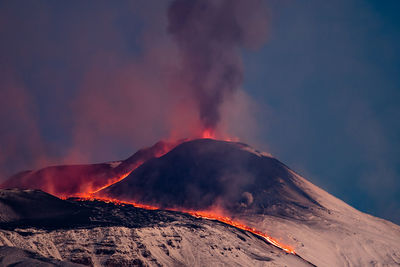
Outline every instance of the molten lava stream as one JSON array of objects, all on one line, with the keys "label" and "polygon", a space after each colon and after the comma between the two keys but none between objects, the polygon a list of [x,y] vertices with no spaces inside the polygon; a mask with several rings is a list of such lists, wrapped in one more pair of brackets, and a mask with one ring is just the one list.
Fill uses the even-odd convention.
[{"label": "molten lava stream", "polygon": [[[205,219],[214,220],[227,224],[239,229],[247,231],[262,238],[269,243],[283,250],[288,253],[296,254],[293,248],[289,246],[281,244],[275,239],[263,232],[239,222],[235,221],[228,217],[218,214],[218,212],[206,211],[200,211],[173,209],[167,209],[165,210],[181,212],[188,214],[197,218],[201,218]],[[106,197],[102,197],[94,196],[94,194],[124,179],[144,162],[140,162],[133,167],[131,171],[127,172],[127,173],[109,180],[107,184],[101,187],[91,191],[81,194],[79,199],[83,201],[86,200],[94,201],[95,200],[103,201],[108,203],[110,202],[119,205],[131,205],[135,207],[150,210],[159,210],[159,207],[143,204],[132,202],[128,202]],[[205,129],[202,134],[202,138],[209,138],[214,139],[215,135],[213,131]],[[154,157],[159,157],[165,154],[175,146],[170,147],[166,147],[160,151],[156,152]],[[235,138],[223,138],[227,141],[239,141]]]},{"label": "molten lava stream", "polygon": [[296,254],[294,250],[294,249],[289,246],[281,244],[276,240],[267,234],[256,229],[248,226],[242,223],[235,221],[234,221],[230,218],[226,216],[222,216],[220,215],[207,212],[199,211],[186,211],[188,212],[182,211],[189,214],[195,217],[206,219],[216,220],[221,222],[232,226],[236,228],[250,232],[262,238],[270,243],[275,246],[287,252],[287,253]]},{"label": "molten lava stream", "polygon": [[[133,172],[133,170],[137,168],[136,166],[134,169],[124,174],[118,178],[112,179],[105,185],[93,191],[87,193],[86,195],[90,196],[110,186],[121,181],[127,177],[127,176]],[[137,165],[139,166],[142,164]]]},{"label": "molten lava stream", "polygon": [[[130,171],[120,176],[109,178],[105,185],[98,187],[94,189],[92,188],[83,192],[76,194],[75,196],[87,198],[91,197],[102,190],[107,188],[123,180],[139,167],[146,161],[142,160],[138,162],[133,166],[132,166]],[[154,152],[154,158],[158,158],[164,155],[170,151],[178,145],[185,141],[194,140],[190,138],[188,139],[184,139],[177,141],[170,141],[164,144],[164,146],[158,148],[158,151]],[[202,133],[202,138],[211,139],[215,139],[215,134],[213,130],[205,129]],[[238,141],[238,138],[226,137],[222,139],[225,141]],[[59,197],[65,198],[65,196],[61,196]]]},{"label": "molten lava stream", "polygon": [[[164,210],[182,212],[190,215],[194,217],[199,218],[218,221],[229,225],[242,230],[247,231],[262,238],[269,243],[283,250],[288,253],[296,255],[296,254],[293,248],[287,245],[284,245],[280,243],[275,239],[263,232],[239,222],[235,221],[228,217],[216,214],[206,211],[193,211],[174,209],[166,209]],[[135,207],[150,210],[160,210],[160,208],[155,206],[143,204],[132,202],[122,201],[115,199],[109,198],[87,197],[78,199],[84,201],[86,200],[93,201],[97,200],[109,203],[113,203],[117,205],[131,205]]]}]

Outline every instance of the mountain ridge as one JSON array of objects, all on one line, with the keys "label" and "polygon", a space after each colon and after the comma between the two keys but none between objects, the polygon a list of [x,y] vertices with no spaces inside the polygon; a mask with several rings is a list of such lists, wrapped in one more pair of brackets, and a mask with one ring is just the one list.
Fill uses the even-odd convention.
[{"label": "mountain ridge", "polygon": [[[175,144],[161,154],[153,153],[121,180],[116,179],[108,187],[88,196],[115,200],[119,200],[154,206],[159,209],[191,210],[203,212],[209,212],[215,216],[224,215],[275,238],[280,242],[293,247],[296,254],[308,262],[318,266],[347,266],[400,265],[400,227],[392,223],[361,212],[323,190],[299,175],[277,159],[241,143],[206,139],[198,139]],[[137,160],[131,162],[140,162],[141,157],[137,156]],[[117,167],[123,163],[113,163]],[[194,249],[188,244],[189,250]]]}]

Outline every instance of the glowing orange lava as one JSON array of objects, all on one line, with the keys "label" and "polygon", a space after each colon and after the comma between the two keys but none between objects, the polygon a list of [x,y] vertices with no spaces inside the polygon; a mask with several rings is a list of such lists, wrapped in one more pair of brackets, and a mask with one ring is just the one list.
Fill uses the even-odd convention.
[{"label": "glowing orange lava", "polygon": [[[89,188],[88,188],[82,192],[72,195],[69,196],[72,197],[72,196],[76,197],[91,198],[95,194],[121,181],[131,174],[132,172],[142,165],[145,161],[146,160],[142,160],[138,162],[136,162],[132,167],[131,165],[131,170],[126,173],[119,176],[113,177],[106,180],[105,184],[99,187],[97,187],[93,189],[93,186]],[[154,158],[158,158],[164,155],[170,151],[185,140],[183,139],[184,140],[175,141],[171,141],[160,143],[153,155]],[[58,196],[64,198],[69,197],[67,196],[58,194]]]},{"label": "glowing orange lava", "polygon": [[[124,179],[135,169],[137,168],[134,168],[134,169],[125,174],[124,174],[121,176],[117,178],[111,179],[109,180],[107,184],[95,190],[96,191],[89,192],[89,195],[95,194],[96,193],[116,183]],[[142,164],[137,165],[139,166]]]},{"label": "glowing orange lava", "polygon": [[[200,136],[202,138],[207,139],[211,139],[224,141],[231,142],[238,142],[240,141],[238,137],[234,137],[226,135],[227,134],[216,133],[216,131],[212,129],[206,129],[204,130],[203,130]],[[193,139],[188,139],[191,140],[195,140]]]},{"label": "glowing orange lava", "polygon": [[213,130],[209,129],[205,129],[202,133],[202,138],[211,139],[215,139],[215,134]]},{"label": "glowing orange lava", "polygon": [[198,211],[188,211],[189,214],[195,217],[206,219],[216,220],[235,227],[252,233],[263,238],[265,240],[275,246],[287,252],[287,253],[296,254],[293,248],[289,247],[291,246],[284,245],[280,243],[275,239],[271,237],[265,233],[254,228],[246,225],[237,221],[235,221],[230,218],[226,216],[219,215],[208,212]]},{"label": "glowing orange lava", "polygon": [[[178,209],[163,209],[165,210],[181,212],[189,214],[194,217],[218,221],[242,230],[250,232],[262,238],[267,242],[283,250],[288,253],[296,254],[293,248],[282,244],[267,234],[252,227],[248,226],[243,223],[234,220],[227,216],[221,214],[225,213],[223,212],[211,209],[212,210],[201,211]],[[125,201],[107,197],[102,195],[100,191],[124,179],[136,169],[144,163],[144,161],[139,161],[132,167],[130,171],[120,176],[109,178],[106,184],[95,189],[88,190],[80,194],[71,195],[68,197],[78,197],[81,201],[88,200],[93,201],[97,200],[118,205],[131,205],[135,207],[150,210],[158,210],[162,208],[156,206]],[[160,157],[167,153],[177,145],[183,142],[183,139],[181,141],[160,147],[158,149],[154,155],[155,158]],[[206,138],[215,139],[215,134],[213,130],[205,129],[202,134],[202,138]],[[238,141],[238,138],[222,138],[226,141]],[[63,195],[63,199],[69,198]],[[191,139],[186,139],[185,141],[193,140]]]},{"label": "glowing orange lava", "polygon": [[[237,221],[235,221],[228,217],[217,213],[212,211],[199,211],[175,209],[164,209],[164,210],[181,212],[189,214],[194,217],[199,218],[218,221],[232,226],[239,229],[250,232],[262,238],[269,243],[283,250],[288,253],[292,254],[296,254],[293,248],[287,245],[282,244],[267,234],[254,228]],[[162,209],[156,206],[137,203],[133,202],[123,201],[117,199],[107,198],[97,198],[90,197],[86,198],[80,198],[79,200],[83,201],[87,200],[92,201],[99,200],[108,203],[113,203],[117,205],[131,205],[135,207],[150,210],[158,210]]]}]

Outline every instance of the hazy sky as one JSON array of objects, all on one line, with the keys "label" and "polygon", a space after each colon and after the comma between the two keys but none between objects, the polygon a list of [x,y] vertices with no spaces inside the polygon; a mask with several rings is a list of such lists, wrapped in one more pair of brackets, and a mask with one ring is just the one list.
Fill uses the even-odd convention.
[{"label": "hazy sky", "polygon": [[[246,141],[270,152],[293,169],[334,195],[363,211],[400,223],[400,16],[400,2],[395,0],[376,1],[352,0],[320,1],[266,0],[268,22],[267,42],[258,50],[242,50],[244,77],[243,87],[234,103],[225,107],[223,114],[233,117],[224,125]],[[180,90],[179,77],[174,71],[180,66],[176,46],[166,30],[168,1],[70,1],[66,2],[46,1],[0,1],[0,151],[0,174],[3,178],[19,170],[61,163],[95,162],[126,158],[137,149],[169,136],[172,128],[180,128],[191,123],[194,114],[183,112],[191,104]]]},{"label": "hazy sky", "polygon": [[400,1],[318,1],[270,1],[271,26],[269,41],[260,52],[247,54],[245,58],[246,81],[245,88],[252,96],[267,107],[264,113],[260,114],[260,120],[265,130],[265,141],[272,153],[315,183],[352,205],[362,210],[400,223],[400,37]]}]

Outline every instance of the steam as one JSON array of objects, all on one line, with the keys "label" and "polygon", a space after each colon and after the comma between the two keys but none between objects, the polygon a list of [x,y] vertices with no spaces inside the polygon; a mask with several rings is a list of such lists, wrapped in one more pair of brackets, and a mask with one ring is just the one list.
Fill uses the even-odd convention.
[{"label": "steam", "polygon": [[256,48],[265,42],[267,21],[266,13],[261,1],[257,0],[246,1],[236,0],[223,0],[219,1],[207,0],[197,0],[193,1],[181,0],[175,0],[168,8],[168,31],[176,42],[182,57],[181,75],[197,105],[201,123],[204,129],[215,130],[221,118],[220,110],[221,104],[239,88],[243,80],[243,70],[240,52],[240,48]]}]

